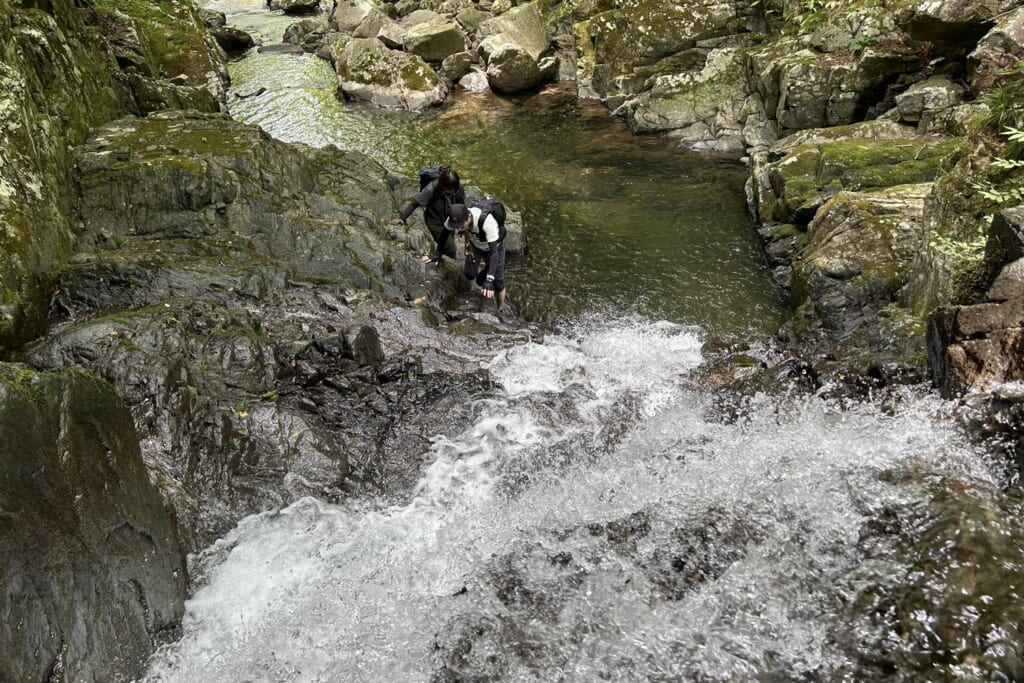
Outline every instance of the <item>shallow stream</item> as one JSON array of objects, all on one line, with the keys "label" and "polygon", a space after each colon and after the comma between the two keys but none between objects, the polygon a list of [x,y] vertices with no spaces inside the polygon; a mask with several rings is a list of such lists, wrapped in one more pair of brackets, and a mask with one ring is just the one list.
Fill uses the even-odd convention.
[{"label": "shallow stream", "polygon": [[[600,104],[578,101],[571,85],[550,88],[529,98],[505,99],[486,93],[457,92],[443,108],[423,114],[387,111],[336,101],[337,80],[329,64],[310,55],[266,52],[253,54],[231,66],[234,93],[245,95],[267,89],[257,96],[235,98],[230,104],[233,117],[261,126],[278,139],[362,151],[394,171],[414,177],[420,167],[449,162],[468,184],[476,185],[524,214],[531,255],[510,264],[508,298],[530,319],[547,322],[596,310],[610,314],[635,313],[697,325],[714,332],[754,334],[775,332],[784,316],[783,302],[766,269],[747,215],[743,189],[746,171],[736,159],[716,159],[684,153],[664,138],[636,138]],[[279,40],[290,20],[267,11],[256,0],[225,0],[209,5],[230,13],[237,26],[260,34],[266,45]]]}]

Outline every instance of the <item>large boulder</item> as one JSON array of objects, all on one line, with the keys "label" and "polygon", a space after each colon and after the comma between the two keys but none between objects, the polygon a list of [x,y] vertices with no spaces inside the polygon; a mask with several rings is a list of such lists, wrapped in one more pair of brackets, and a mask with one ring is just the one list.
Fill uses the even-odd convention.
[{"label": "large boulder", "polygon": [[518,44],[508,42],[500,43],[495,42],[487,43],[486,62],[486,75],[490,88],[496,92],[513,93],[534,88],[543,83],[544,75],[535,59]]},{"label": "large boulder", "polygon": [[531,2],[502,15],[485,21],[478,32],[480,40],[479,50],[486,64],[486,74],[490,88],[498,92],[511,93],[535,88],[551,76],[552,72],[541,61],[550,51],[550,36],[537,8]]},{"label": "large boulder", "polygon": [[843,125],[864,120],[872,107],[883,107],[889,83],[901,74],[912,72],[920,68],[920,55],[908,47],[866,48],[858,54],[840,53],[825,55],[818,50],[805,47],[794,41],[778,41],[751,53],[751,69],[754,86],[763,99],[768,115],[776,121],[783,132],[809,128]]},{"label": "large boulder", "polygon": [[220,47],[229,55],[238,55],[255,46],[255,41],[251,34],[235,26],[225,26],[211,30],[211,32]]},{"label": "large boulder", "polygon": [[477,36],[482,43],[492,36],[501,36],[495,42],[516,44],[537,62],[551,51],[551,38],[546,23],[534,2],[523,4],[499,16],[487,19],[480,24]]},{"label": "large boulder", "polygon": [[331,25],[343,33],[351,33],[369,17],[381,11],[369,0],[339,0],[335,5],[330,20]]},{"label": "large boulder", "polygon": [[[223,238],[228,245],[240,240],[303,277],[344,278],[355,286],[405,298],[428,295],[416,253],[423,253],[427,237],[406,226],[403,231],[387,222],[398,210],[388,189],[386,169],[361,154],[288,145],[274,140],[259,129],[222,116],[179,113],[116,121],[99,130],[77,153],[79,204],[82,214],[81,244],[102,244],[110,240],[137,237],[166,240]],[[394,243],[405,245],[406,252],[392,253]],[[132,141],[140,139],[150,141],[143,149]]]},{"label": "large boulder", "polygon": [[235,26],[227,25],[226,15],[222,12],[208,9],[200,9],[198,16],[204,26],[209,30],[223,50],[229,55],[238,54],[254,46],[255,42],[252,36],[247,32]]},{"label": "large boulder", "polygon": [[768,121],[760,97],[750,91],[745,75],[746,60],[743,49],[715,49],[709,54],[703,68],[655,77],[649,90],[628,101],[619,109],[636,133],[666,132],[688,148],[728,152],[739,152],[747,148],[763,148],[775,141],[774,125]]},{"label": "large boulder", "polygon": [[186,582],[184,557],[170,517],[142,459],[131,414],[111,386],[80,369],[41,374],[20,365],[0,364],[0,502],[0,576],[4,618],[0,624],[0,679],[7,681],[88,681],[133,680],[142,673],[142,664],[157,644],[172,638],[182,616]]},{"label": "large boulder", "polygon": [[314,45],[329,31],[329,24],[326,17],[320,16],[301,19],[289,25],[285,30],[282,37],[282,42],[297,45],[307,44]]},{"label": "large boulder", "polygon": [[414,111],[422,110],[442,102],[447,91],[446,85],[433,69],[419,56],[389,49],[378,39],[353,39],[345,44],[339,53],[335,53],[334,61],[340,88],[347,98],[371,102],[378,107],[407,109]]},{"label": "large boulder", "polygon": [[997,24],[981,39],[968,57],[969,78],[972,90],[976,94],[982,94],[1003,82],[1009,77],[1003,74],[1024,59],[1024,7],[1001,17]]},{"label": "large boulder", "polygon": [[746,21],[736,3],[713,0],[703,0],[685,5],[667,0],[642,0],[608,8],[602,2],[588,5],[593,14],[574,24],[575,42],[579,50],[579,78],[582,93],[599,98],[636,95],[643,89],[643,80],[632,76],[637,68],[653,64],[664,58],[695,47],[699,41],[740,33]]},{"label": "large boulder", "polygon": [[947,76],[942,75],[931,77],[913,84],[906,90],[895,98],[896,106],[900,121],[912,123],[934,120],[939,112],[950,109],[960,104],[964,100],[965,88]]},{"label": "large boulder", "polygon": [[934,383],[945,397],[958,396],[970,391],[992,390],[998,384],[1024,381],[1024,327],[1024,296],[1008,301],[939,309],[931,319],[929,327],[929,365]]},{"label": "large boulder", "polygon": [[886,124],[861,124],[841,129],[818,131],[833,138],[827,142],[811,137],[809,142],[797,145],[782,158],[759,169],[755,184],[757,209],[760,220],[807,225],[824,202],[844,190],[865,191],[898,185],[930,182],[938,176],[942,159],[956,149],[958,144],[955,140],[938,136],[878,139],[871,137],[847,136],[853,131],[876,131],[884,128]]},{"label": "large boulder", "polygon": [[872,192],[841,192],[824,205],[809,226],[806,242],[794,263],[792,298],[797,310],[792,327],[798,342],[815,348],[828,349],[848,360],[870,358],[872,363],[899,363],[924,371],[923,319],[916,319],[898,304],[901,292],[908,282],[908,272],[924,234],[921,217],[923,202],[931,187],[926,183],[893,187]]},{"label": "large boulder", "polygon": [[441,63],[446,57],[466,51],[466,38],[461,29],[455,23],[424,23],[415,25],[406,30],[403,39],[403,46],[405,51],[417,55],[427,62]]},{"label": "large boulder", "polygon": [[993,17],[1001,16],[1019,5],[1019,0],[918,0],[907,5],[903,10],[900,22],[914,39],[940,45],[962,54],[964,47],[973,45],[990,28]]},{"label": "large boulder", "polygon": [[958,304],[976,303],[984,299],[984,291],[990,285],[995,273],[983,264],[986,246],[986,236],[990,228],[991,214],[999,208],[984,193],[980,180],[988,177],[991,152],[983,138],[968,137],[960,142],[943,164],[943,173],[938,176],[925,203],[923,216],[928,239],[921,246],[912,270],[912,281],[908,289],[914,310],[920,315],[925,315],[937,308]]},{"label": "large boulder", "polygon": [[129,72],[125,77],[125,81],[131,85],[132,98],[125,104],[129,114],[143,116],[169,109],[188,109],[203,112],[220,112],[220,103],[205,86],[195,86],[179,85],[163,79],[144,76],[135,72]]}]

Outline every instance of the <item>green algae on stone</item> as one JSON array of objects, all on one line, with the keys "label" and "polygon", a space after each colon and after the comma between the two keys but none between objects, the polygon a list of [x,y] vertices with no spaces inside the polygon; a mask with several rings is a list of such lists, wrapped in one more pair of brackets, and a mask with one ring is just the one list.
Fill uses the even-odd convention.
[{"label": "green algae on stone", "polygon": [[599,81],[597,70],[604,68],[612,75],[605,81],[609,86],[615,77],[629,73],[637,67],[649,65],[662,58],[693,47],[699,40],[738,33],[742,30],[742,21],[734,7],[712,2],[682,4],[665,0],[629,0],[612,9],[598,13],[573,25],[577,36],[576,44],[580,52],[579,67],[582,79]]},{"label": "green algae on stone", "polygon": [[916,138],[876,140],[861,138],[848,138],[833,141],[800,145],[780,161],[769,164],[766,171],[776,198],[765,197],[759,207],[762,216],[782,222],[808,223],[822,203],[841,191],[866,191],[931,181],[939,175],[942,160],[958,148],[957,140],[941,138]]},{"label": "green algae on stone", "polygon": [[890,361],[917,367],[925,357],[923,329],[924,318],[898,303],[910,280],[911,268],[925,238],[921,211],[931,186],[928,182],[883,189],[865,193],[841,192],[822,206],[809,227],[806,242],[794,262],[794,275],[791,295],[796,311],[793,328],[798,337],[829,347],[838,344],[846,354],[885,357]]},{"label": "green algae on stone", "polygon": [[223,69],[219,48],[211,44],[212,37],[199,20],[195,4],[187,0],[98,0],[93,7],[108,27],[126,34],[137,32],[145,61],[154,65],[157,71],[153,75],[172,77],[183,75],[189,84],[201,86],[208,84],[211,73],[217,73]]},{"label": "green algae on stone", "polygon": [[[73,160],[70,150],[82,142],[90,129],[136,107],[109,43],[116,43],[122,36],[111,29],[116,26],[99,20],[103,12],[113,11],[114,2],[80,8],[65,0],[56,0],[37,7],[0,0],[0,225],[0,253],[0,348],[10,348],[39,333],[47,309],[52,277],[72,252],[74,219],[69,190]],[[206,85],[218,72],[219,50],[206,44],[205,32],[194,16],[194,5],[187,2],[153,4],[137,0],[117,4],[118,12],[136,12],[150,20],[166,22],[151,53],[159,58],[163,49],[180,51],[172,58],[200,65],[192,72],[197,84]],[[181,32],[192,34],[188,41],[174,37]],[[184,99],[179,104],[199,104],[198,100]],[[171,65],[164,70],[179,71]]]}]

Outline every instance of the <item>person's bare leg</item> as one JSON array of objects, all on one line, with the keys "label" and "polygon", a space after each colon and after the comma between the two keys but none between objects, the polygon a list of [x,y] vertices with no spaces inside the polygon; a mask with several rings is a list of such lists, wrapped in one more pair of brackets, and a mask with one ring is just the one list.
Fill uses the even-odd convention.
[{"label": "person's bare leg", "polygon": [[499,312],[504,307],[506,293],[504,289],[495,292],[496,307]]}]

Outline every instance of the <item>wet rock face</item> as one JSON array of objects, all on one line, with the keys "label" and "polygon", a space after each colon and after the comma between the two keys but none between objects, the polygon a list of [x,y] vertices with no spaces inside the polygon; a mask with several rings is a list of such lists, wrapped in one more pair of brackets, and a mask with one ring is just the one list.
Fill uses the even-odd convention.
[{"label": "wet rock face", "polygon": [[913,275],[928,231],[923,215],[944,158],[958,149],[958,141],[937,136],[913,136],[913,128],[890,121],[874,121],[833,128],[805,130],[779,141],[754,161],[750,190],[761,224],[759,229],[778,282],[788,289],[796,315],[783,331],[786,339],[814,355],[830,353],[863,368],[895,363],[919,374],[925,372],[924,319],[912,306],[918,285]]},{"label": "wet rock face", "polygon": [[991,282],[986,291],[985,301],[977,304],[942,308],[933,315],[929,325],[928,348],[929,368],[934,382],[946,397],[956,396],[972,390],[982,390],[1006,383],[1024,381],[1024,278],[1021,274],[1024,251],[1024,206],[1002,211],[994,217],[990,228],[982,270],[986,281]]},{"label": "wet rock face", "polygon": [[[908,282],[907,274],[923,234],[920,217],[923,202],[930,189],[928,184],[900,186],[876,192],[840,193],[820,209],[809,227],[806,241],[795,263],[793,298],[798,307],[793,325],[805,344],[815,340],[825,348],[844,348],[841,358],[850,354],[846,347],[873,349],[876,355],[892,354],[893,360],[909,362],[921,344],[921,330],[901,329],[902,317],[893,305]],[[923,366],[923,354],[918,353],[918,362]],[[906,338],[910,348],[901,343]]]},{"label": "wet rock face", "polygon": [[73,160],[68,151],[82,142],[91,128],[128,113],[143,114],[170,106],[216,110],[227,83],[224,55],[202,25],[192,4],[182,1],[161,3],[80,3],[67,0],[33,3],[1,1],[0,9],[0,109],[0,215],[6,236],[0,239],[0,347],[14,347],[41,332],[52,273],[63,266],[71,252],[73,216],[67,191]]},{"label": "wet rock face", "polygon": [[512,330],[490,316],[444,315],[437,309],[454,295],[455,272],[425,267],[418,258],[429,238],[421,225],[391,226],[400,182],[362,155],[289,146],[269,139],[258,129],[215,116],[177,114],[117,122],[101,130],[77,153],[82,227],[74,263],[60,276],[52,334],[23,352],[25,359],[40,368],[87,367],[113,384],[130,406],[152,475],[166,496],[187,550],[203,548],[248,513],[279,507],[308,494],[339,501],[354,490],[403,493],[415,478],[434,433],[456,429],[472,399],[488,391],[487,375],[478,371]]},{"label": "wet rock face", "polygon": [[19,365],[1,364],[0,373],[0,495],[0,584],[3,592],[4,618],[0,626],[0,679],[14,681],[98,681],[139,675],[144,659],[158,642],[171,639],[183,613],[185,578],[183,558],[170,516],[156,488],[150,483],[130,413],[109,385],[80,370],[41,374]]},{"label": "wet rock face", "polygon": [[[968,481],[933,482],[937,495],[927,507],[914,509],[898,508],[865,528],[860,541],[866,555],[861,566],[836,580],[846,597],[840,611],[844,616],[833,637],[852,657],[841,673],[862,680],[913,681],[927,679],[956,679],[965,671],[982,680],[1019,679],[1024,673],[1019,592],[1024,584],[1024,557],[1018,543],[1021,513],[1019,500],[1002,506],[983,491],[974,489]],[[876,557],[871,548],[892,548],[909,563],[900,571],[881,557],[889,556],[889,550]]]},{"label": "wet rock face", "polygon": [[[232,254],[254,266],[262,259],[287,264],[296,277],[346,280],[356,287],[373,289],[394,296],[422,296],[440,291],[429,292],[416,252],[427,238],[415,230],[388,225],[387,218],[398,213],[388,187],[388,172],[366,156],[330,149],[301,148],[272,140],[258,128],[237,123],[219,115],[204,116],[177,114],[119,121],[99,130],[76,155],[84,230],[79,240],[83,250],[116,246],[119,241],[132,249],[135,258],[154,263],[177,258],[181,250],[193,250],[195,259],[219,261]],[[137,240],[195,240],[199,243],[169,242],[166,256],[163,245]],[[232,272],[233,257],[216,270]]]},{"label": "wet rock face", "polygon": [[247,514],[280,507],[308,494],[339,502],[355,490],[401,493],[416,479],[434,433],[456,429],[473,399],[489,391],[486,375],[476,373],[487,354],[469,341],[447,342],[448,330],[424,324],[421,310],[397,308],[361,292],[356,298],[323,285],[313,288],[282,285],[282,290],[252,300],[242,291],[191,299],[170,299],[136,310],[96,316],[63,325],[26,355],[39,367],[86,366],[107,379],[125,396],[139,429],[144,453],[177,516],[181,536],[192,550],[205,547]]}]

